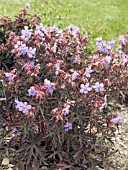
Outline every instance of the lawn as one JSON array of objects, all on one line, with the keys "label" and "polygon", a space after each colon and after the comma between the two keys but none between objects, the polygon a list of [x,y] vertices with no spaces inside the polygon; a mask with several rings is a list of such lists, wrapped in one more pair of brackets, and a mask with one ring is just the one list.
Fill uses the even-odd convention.
[{"label": "lawn", "polygon": [[5,15],[9,15],[12,19],[18,12],[20,10],[24,7],[27,2],[30,3],[31,7],[30,13],[32,14],[36,12],[41,14],[43,23],[50,26],[54,24],[59,27],[64,28],[70,24],[71,23],[79,27],[82,32],[88,32],[95,37],[100,36],[104,37],[106,39],[116,38],[117,37],[121,34],[123,34],[127,32],[128,28],[128,5],[127,0],[106,0],[108,1],[102,0],[27,0],[29,1],[23,0],[0,0],[0,16]]}]

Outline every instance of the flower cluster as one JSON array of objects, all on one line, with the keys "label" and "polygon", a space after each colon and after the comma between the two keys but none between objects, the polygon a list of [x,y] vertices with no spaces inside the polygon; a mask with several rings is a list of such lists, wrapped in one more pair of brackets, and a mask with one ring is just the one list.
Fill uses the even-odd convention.
[{"label": "flower cluster", "polygon": [[116,41],[114,40],[110,40],[112,41],[107,42],[103,40],[102,41],[102,37],[95,39],[97,40],[96,45],[97,43],[97,51],[100,53],[107,53],[109,55],[111,53],[112,49],[114,46]]}]

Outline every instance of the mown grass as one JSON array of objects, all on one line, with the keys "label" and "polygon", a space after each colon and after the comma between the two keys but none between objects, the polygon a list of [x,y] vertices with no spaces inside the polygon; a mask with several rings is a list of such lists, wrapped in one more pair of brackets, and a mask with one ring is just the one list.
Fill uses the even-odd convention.
[{"label": "mown grass", "polygon": [[122,34],[125,34],[128,29],[128,5],[127,0],[106,0],[108,1],[102,0],[27,0],[29,1],[23,0],[0,0],[0,16],[4,15],[8,15],[12,18],[24,7],[26,3],[30,3],[31,7],[30,13],[32,14],[36,13],[40,13],[42,17],[42,22],[46,25],[50,26],[55,25],[59,27],[64,28],[70,24],[71,23],[79,27],[82,32],[89,32],[89,34],[93,37],[101,36],[106,39],[116,38],[117,37]]}]

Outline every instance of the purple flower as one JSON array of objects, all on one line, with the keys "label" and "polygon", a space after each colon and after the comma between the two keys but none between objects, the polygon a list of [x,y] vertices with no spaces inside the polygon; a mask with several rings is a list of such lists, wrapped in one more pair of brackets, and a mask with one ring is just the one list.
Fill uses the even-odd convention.
[{"label": "purple flower", "polygon": [[125,66],[125,65],[128,66],[128,56],[124,56],[122,60],[122,65]]},{"label": "purple flower", "polygon": [[94,88],[96,92],[101,92],[105,90],[104,88],[104,84],[102,83],[96,82],[94,86],[92,87]]},{"label": "purple flower", "polygon": [[79,34],[79,28],[78,27],[71,24],[72,25],[68,26],[68,30],[70,31],[71,37],[72,35],[75,39]]},{"label": "purple flower", "polygon": [[15,99],[16,104],[16,108],[20,111],[24,113],[26,113],[32,108],[30,104],[29,106],[27,102],[21,102],[17,99]]},{"label": "purple flower", "polygon": [[44,80],[44,83],[45,89],[49,91],[49,93],[51,93],[52,94],[55,89],[55,83],[51,83],[47,78]]},{"label": "purple flower", "polygon": [[57,163],[58,162],[54,161],[53,164],[56,165]]},{"label": "purple flower", "polygon": [[33,85],[28,91],[29,92],[29,96],[35,96],[37,92],[37,91]]},{"label": "purple flower", "polygon": [[[35,33],[36,39],[41,40],[43,40],[43,43],[45,41],[44,37],[44,33],[40,30],[35,30]],[[38,26],[37,25],[37,27],[38,27]]]},{"label": "purple flower", "polygon": [[97,40],[96,44],[97,46],[97,50],[101,53],[105,53],[110,54],[111,49],[114,47],[116,41],[114,40],[112,40],[107,43],[105,42],[107,41],[103,41],[102,38],[102,37],[95,39]]},{"label": "purple flower", "polygon": [[99,161],[100,159],[100,157],[98,156],[96,156],[96,160]]},{"label": "purple flower", "polygon": [[20,51],[20,55],[24,55],[28,52],[28,48],[25,43],[24,45],[22,41],[17,41],[17,43],[14,47],[19,53]]},{"label": "purple flower", "polygon": [[22,35],[21,37],[24,41],[28,41],[30,39],[31,35],[31,30],[28,30],[28,26],[26,26],[25,25],[24,30],[21,31]]},{"label": "purple flower", "polygon": [[124,44],[125,44],[126,39],[122,34],[120,37],[119,35],[118,41],[119,39],[119,43]]},{"label": "purple flower", "polygon": [[73,71],[75,72],[72,74],[72,81],[74,81],[77,77],[79,75],[77,71]]},{"label": "purple flower", "polygon": [[74,55],[73,63],[77,63],[77,55]]},{"label": "purple flower", "polygon": [[5,75],[8,79],[9,82],[15,80],[13,78],[13,74],[11,73],[5,73]]},{"label": "purple flower", "polygon": [[24,66],[23,67],[25,70],[25,72],[28,68],[29,67],[31,71],[34,67],[34,62],[32,61],[30,62],[26,62]]},{"label": "purple flower", "polygon": [[27,52],[28,57],[31,58],[35,58],[35,56],[36,48],[29,47],[28,51]]},{"label": "purple flower", "polygon": [[68,122],[64,125],[64,127],[66,132],[72,129],[72,123]]},{"label": "purple flower", "polygon": [[17,128],[15,127],[13,130],[14,134],[15,133],[17,132]]},{"label": "purple flower", "polygon": [[86,70],[84,74],[86,77],[90,78],[91,77],[90,73],[94,71],[90,68],[92,67],[90,65],[87,69],[86,67]]},{"label": "purple flower", "polygon": [[84,94],[82,93],[86,94],[92,90],[92,87],[89,87],[89,83],[86,83],[86,85],[82,84],[80,86],[81,90],[80,88],[80,93],[81,93]]},{"label": "purple flower", "polygon": [[102,63],[106,65],[106,70],[110,69],[109,68],[110,63],[112,58],[111,56],[106,56],[102,61]]},{"label": "purple flower", "polygon": [[61,89],[64,89],[65,87],[64,83],[63,85],[60,86]]},{"label": "purple flower", "polygon": [[115,40],[112,40],[107,43],[113,48],[116,42]]},{"label": "purple flower", "polygon": [[124,116],[120,115],[118,115],[118,116],[112,119],[111,120],[112,123],[115,124],[122,124],[123,120],[124,120]]}]

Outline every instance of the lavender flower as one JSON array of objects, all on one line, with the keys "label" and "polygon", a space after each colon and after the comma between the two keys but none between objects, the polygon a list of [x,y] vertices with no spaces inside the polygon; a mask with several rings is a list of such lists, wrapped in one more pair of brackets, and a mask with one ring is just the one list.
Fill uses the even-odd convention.
[{"label": "lavender flower", "polygon": [[109,68],[110,63],[112,58],[111,56],[106,56],[102,61],[102,63],[106,65],[106,70],[110,69]]},{"label": "lavender flower", "polygon": [[28,68],[29,67],[31,71],[34,67],[34,62],[32,61],[30,62],[26,62],[24,66],[23,67],[25,70],[25,72]]},{"label": "lavender flower", "polygon": [[70,114],[69,113],[70,105],[67,105],[64,109],[64,115]]},{"label": "lavender flower", "polygon": [[112,46],[110,47],[113,48],[116,42],[115,40],[112,40],[108,42],[108,45]]},{"label": "lavender flower", "polygon": [[72,81],[74,81],[77,77],[79,75],[77,71],[73,71],[75,72],[72,74]]},{"label": "lavender flower", "polygon": [[35,58],[35,56],[36,48],[29,47],[28,51],[27,52],[28,57],[31,58]]},{"label": "lavender flower", "polygon": [[45,89],[49,91],[49,93],[51,93],[52,94],[55,89],[55,83],[51,83],[47,78],[44,80],[44,83]]},{"label": "lavender flower", "polygon": [[37,91],[33,85],[28,91],[29,92],[29,96],[35,96],[37,92]]},{"label": "lavender flower", "polygon": [[21,102],[17,99],[15,99],[16,104],[16,108],[20,111],[24,113],[26,113],[32,108],[30,104],[29,106],[27,102]]},{"label": "lavender flower", "polygon": [[72,123],[68,122],[64,125],[64,127],[66,132],[72,129]]},{"label": "lavender flower", "polygon": [[124,116],[120,115],[118,115],[118,116],[112,119],[111,120],[112,123],[115,124],[122,124],[123,120],[124,120]]},{"label": "lavender flower", "polygon": [[14,47],[19,53],[20,51],[20,55],[25,55],[28,51],[28,47],[25,45],[27,44],[25,44],[21,41],[17,41],[17,43]]},{"label": "lavender flower", "polygon": [[7,77],[9,82],[13,81],[14,80],[13,75],[12,73],[5,73],[6,78]]},{"label": "lavender flower", "polygon": [[78,27],[71,24],[68,28],[69,32],[70,30],[71,36],[73,36],[75,39],[79,34],[79,28]]},{"label": "lavender flower", "polygon": [[89,83],[86,83],[86,85],[82,84],[80,86],[81,90],[80,88],[80,93],[81,93],[84,94],[82,93],[86,94],[92,90],[92,87],[89,87]]},{"label": "lavender flower", "polygon": [[105,90],[104,88],[104,84],[102,83],[96,82],[94,86],[92,87],[94,88],[96,92],[101,92]]},{"label": "lavender flower", "polygon": [[30,39],[31,35],[31,30],[28,30],[28,26],[26,26],[25,25],[24,30],[21,31],[22,35],[21,37],[24,41],[28,41]]},{"label": "lavender flower", "polygon": [[14,134],[15,133],[17,132],[17,128],[15,127],[13,130]]},{"label": "lavender flower", "polygon": [[126,39],[122,34],[120,37],[119,35],[118,41],[119,39],[119,43],[124,44],[125,44]]},{"label": "lavender flower", "polygon": [[64,89],[65,87],[64,83],[63,85],[60,86],[61,89]]},{"label": "lavender flower", "polygon": [[77,55],[74,55],[73,63],[77,63]]},{"label": "lavender flower", "polygon": [[29,10],[30,8],[30,4],[27,3],[25,6],[26,10]]},{"label": "lavender flower", "polygon": [[122,60],[122,65],[124,66],[128,66],[128,56],[124,56]]},{"label": "lavender flower", "polygon": [[86,70],[84,74],[86,77],[90,78],[91,77],[90,73],[94,71],[90,68],[92,67],[90,65],[87,69],[86,67]]}]

